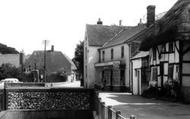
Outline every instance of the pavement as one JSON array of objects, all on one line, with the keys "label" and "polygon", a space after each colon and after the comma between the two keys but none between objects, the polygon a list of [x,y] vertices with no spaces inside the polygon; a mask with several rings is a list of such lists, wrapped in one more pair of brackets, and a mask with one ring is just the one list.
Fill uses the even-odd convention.
[{"label": "pavement", "polygon": [[102,102],[105,102],[105,105],[108,106],[108,105],[113,107],[115,111],[116,110],[117,110],[121,111],[121,115],[125,117],[130,117],[130,115],[135,115],[136,117],[136,119],[190,119],[190,105],[183,104],[179,103],[175,103],[171,102],[145,98],[141,96],[138,96],[132,95],[129,93],[116,93],[104,92],[100,92],[99,94],[99,98],[100,96]]}]

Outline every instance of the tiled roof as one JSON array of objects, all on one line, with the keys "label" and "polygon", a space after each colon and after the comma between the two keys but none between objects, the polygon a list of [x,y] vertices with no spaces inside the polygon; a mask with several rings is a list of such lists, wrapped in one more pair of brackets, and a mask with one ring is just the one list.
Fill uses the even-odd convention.
[{"label": "tiled roof", "polygon": [[[47,72],[50,73],[55,72],[61,70],[63,70],[67,72],[67,73],[71,73],[71,68],[76,66],[72,66],[75,64],[70,62],[73,62],[66,56],[61,52],[60,51],[56,51],[50,52],[52,51],[47,51],[46,54],[46,64]],[[44,51],[34,51],[31,56],[27,59],[25,63],[25,67],[29,67],[29,65],[33,68],[34,68],[36,63],[37,69],[43,69],[44,65]]]},{"label": "tiled roof", "polygon": [[[143,39],[145,40],[141,43],[140,50],[146,51],[150,49],[150,48],[163,43],[167,42],[171,40],[175,40],[175,38],[177,34],[178,31],[179,33],[179,30],[185,30],[189,32],[190,31],[189,28],[182,27],[184,28],[180,29],[179,25],[182,23],[185,23],[188,17],[189,19],[188,15],[184,16],[182,15],[185,8],[190,4],[190,0],[178,0],[176,4],[163,16],[160,20],[156,21],[156,23],[149,28],[146,29],[139,38]],[[190,19],[189,20],[190,22]],[[184,21],[185,19],[185,22]]]},{"label": "tiled roof", "polygon": [[113,37],[123,29],[127,27],[122,26],[118,26],[114,25],[110,26],[102,25],[86,25],[86,34],[88,38],[89,47],[90,46],[99,46],[101,47],[102,45]]},{"label": "tiled roof", "polygon": [[140,32],[141,31],[146,28],[146,26],[142,24],[140,25],[128,28],[123,30],[118,34],[110,40],[106,42],[103,46],[103,48],[104,48],[116,45],[121,44],[128,41],[130,39],[136,34]]}]

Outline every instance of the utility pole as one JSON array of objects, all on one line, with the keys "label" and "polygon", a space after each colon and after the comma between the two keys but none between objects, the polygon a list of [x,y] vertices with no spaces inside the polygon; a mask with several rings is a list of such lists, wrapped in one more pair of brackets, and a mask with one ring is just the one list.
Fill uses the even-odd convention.
[{"label": "utility pole", "polygon": [[44,40],[44,82],[46,82],[46,77],[47,79],[46,74],[46,50],[47,40]]}]

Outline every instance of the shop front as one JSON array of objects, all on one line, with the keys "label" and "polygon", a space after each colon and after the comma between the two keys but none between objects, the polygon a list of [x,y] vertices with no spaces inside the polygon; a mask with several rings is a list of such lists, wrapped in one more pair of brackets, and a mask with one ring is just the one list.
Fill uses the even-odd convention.
[{"label": "shop front", "polygon": [[120,61],[111,61],[113,62],[99,63],[95,64],[96,69],[97,69],[100,76],[99,84],[100,84],[103,90],[110,91],[125,91],[126,87],[125,89],[125,65],[120,63]]}]

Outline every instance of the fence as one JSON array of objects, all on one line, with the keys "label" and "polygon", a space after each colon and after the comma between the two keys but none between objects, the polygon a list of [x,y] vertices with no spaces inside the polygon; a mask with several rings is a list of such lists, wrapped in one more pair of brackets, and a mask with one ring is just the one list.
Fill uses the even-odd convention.
[{"label": "fence", "polygon": [[129,118],[127,117],[122,116],[121,111],[113,109],[113,107],[111,106],[106,106],[104,102],[101,101],[101,98],[98,98],[98,96],[95,97],[97,97],[96,100],[96,104],[97,108],[96,106],[97,115],[97,119],[135,119],[137,118],[133,115],[132,114]]}]

